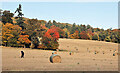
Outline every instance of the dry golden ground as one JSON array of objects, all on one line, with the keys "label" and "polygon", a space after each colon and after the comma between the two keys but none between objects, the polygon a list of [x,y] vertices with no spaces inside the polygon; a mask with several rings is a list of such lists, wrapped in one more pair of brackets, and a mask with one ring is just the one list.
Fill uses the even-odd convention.
[{"label": "dry golden ground", "polygon": [[[88,40],[72,39],[59,39],[59,49],[62,50],[68,50],[66,51],[59,51],[56,53],[60,55],[62,60],[61,63],[51,63],[49,60],[50,56],[51,56],[53,51],[47,50],[27,49],[29,48],[24,49],[24,50],[25,54],[25,58],[20,58],[20,51],[23,50],[22,48],[4,47],[2,47],[2,70],[5,71],[9,70],[12,71],[45,71],[43,70],[52,71],[118,71],[118,55],[114,56],[113,57],[113,53],[117,53],[118,51],[118,44],[109,42],[97,41]],[[70,55],[70,51],[71,52],[75,53],[72,55]]]}]

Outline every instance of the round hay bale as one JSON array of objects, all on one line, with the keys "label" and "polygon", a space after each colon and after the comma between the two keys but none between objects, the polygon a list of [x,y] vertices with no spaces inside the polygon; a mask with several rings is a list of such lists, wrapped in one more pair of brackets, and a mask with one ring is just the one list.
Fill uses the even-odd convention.
[{"label": "round hay bale", "polygon": [[97,54],[95,51],[94,54]]},{"label": "round hay bale", "polygon": [[96,54],[100,53],[98,52],[100,51],[96,51]]},{"label": "round hay bale", "polygon": [[87,51],[90,53],[92,51]]},{"label": "round hay bale", "polygon": [[75,50],[78,51],[78,49]]},{"label": "round hay bale", "polygon": [[95,51],[94,54],[97,54],[99,52]]},{"label": "round hay bale", "polygon": [[117,55],[120,55],[120,53],[117,53]]},{"label": "round hay bale", "polygon": [[57,54],[57,52],[55,51],[53,52],[51,53],[53,54]]},{"label": "round hay bale", "polygon": [[118,53],[115,53],[115,55],[118,55]]},{"label": "round hay bale", "polygon": [[67,47],[69,47],[68,45]]},{"label": "round hay bale", "polygon": [[90,48],[87,48],[87,52],[89,49]]},{"label": "round hay bale", "polygon": [[72,55],[75,53],[71,52],[68,54]]},{"label": "round hay bale", "polygon": [[104,50],[102,53],[105,54]]},{"label": "round hay bale", "polygon": [[117,55],[120,55],[120,53],[117,53]]},{"label": "round hay bale", "polygon": [[52,54],[50,57],[50,62],[55,63],[61,63],[61,57],[57,54]]},{"label": "round hay bale", "polygon": [[115,53],[113,53],[113,56],[115,56]]}]

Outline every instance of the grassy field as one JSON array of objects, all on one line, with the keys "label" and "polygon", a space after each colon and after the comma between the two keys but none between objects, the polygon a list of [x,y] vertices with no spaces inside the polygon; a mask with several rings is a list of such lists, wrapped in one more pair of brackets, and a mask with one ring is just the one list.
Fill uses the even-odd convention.
[{"label": "grassy field", "polygon": [[[2,47],[2,70],[5,71],[45,71],[43,70],[50,71],[118,71],[118,54],[117,56],[118,50],[118,44],[109,42],[98,41],[74,39],[59,39],[59,48],[61,51],[56,52],[61,56],[62,60],[62,62],[60,63],[50,63],[49,58],[51,55],[53,51],[49,50],[45,50],[31,49],[28,48],[24,49],[20,48],[6,47]],[[25,58],[20,58],[20,51],[23,50],[24,50],[25,54]],[[70,51],[71,52],[75,53],[73,55],[69,55]],[[114,53],[117,55],[113,56],[113,54]],[[96,51],[96,55],[95,53]],[[64,50],[66,51],[63,51]]]}]

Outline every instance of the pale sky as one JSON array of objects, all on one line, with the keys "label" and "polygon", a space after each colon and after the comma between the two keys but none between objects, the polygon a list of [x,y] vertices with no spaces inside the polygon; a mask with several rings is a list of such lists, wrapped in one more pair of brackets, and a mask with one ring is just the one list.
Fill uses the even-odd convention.
[{"label": "pale sky", "polygon": [[116,29],[114,28],[118,28],[118,2],[3,2],[2,5],[2,9],[5,10],[11,10],[9,11],[14,12],[20,3],[21,5],[22,3],[22,7],[23,13],[25,16],[23,17],[32,18],[36,18],[40,20],[45,20],[47,21],[52,20],[50,21],[55,20],[58,22],[65,23],[69,23],[74,24],[72,23],[81,24],[86,24],[84,25],[90,24],[92,27],[97,28],[97,27],[106,29],[111,28]]}]

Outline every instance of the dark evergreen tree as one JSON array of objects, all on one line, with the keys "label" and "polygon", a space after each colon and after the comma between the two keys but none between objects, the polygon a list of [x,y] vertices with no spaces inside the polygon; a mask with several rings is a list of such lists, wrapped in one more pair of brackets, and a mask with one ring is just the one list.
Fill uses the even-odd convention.
[{"label": "dark evergreen tree", "polygon": [[5,10],[2,15],[2,21],[4,24],[8,23],[12,23],[13,24],[12,16],[13,18],[14,14],[12,13],[9,12],[11,11],[7,11]]}]

